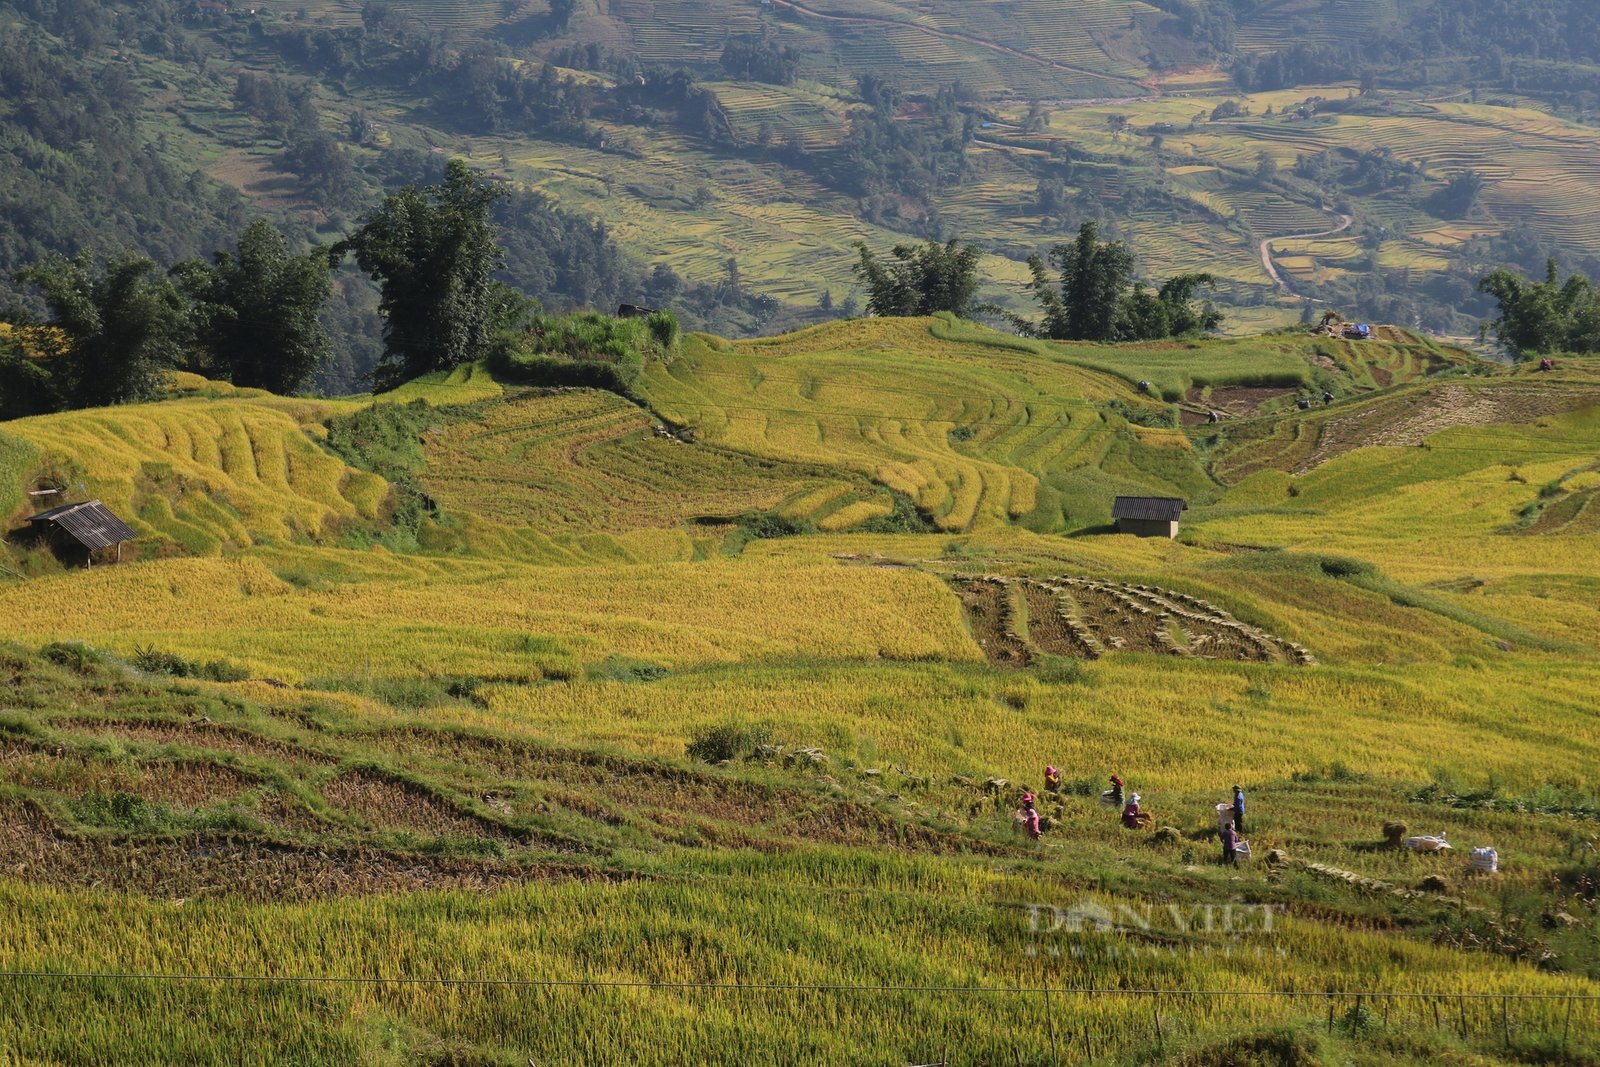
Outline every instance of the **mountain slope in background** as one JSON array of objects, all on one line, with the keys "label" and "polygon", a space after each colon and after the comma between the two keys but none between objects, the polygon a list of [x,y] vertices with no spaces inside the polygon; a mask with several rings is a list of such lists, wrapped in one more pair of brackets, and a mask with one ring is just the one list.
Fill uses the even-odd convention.
[{"label": "mountain slope in background", "polygon": [[[1434,3],[1378,0],[955,4],[640,0],[544,4],[422,1],[238,4],[75,2],[0,4],[0,22],[17,46],[0,63],[0,133],[12,149],[0,162],[7,213],[0,254],[6,274],[49,251],[140,249],[165,264],[225,246],[251,214],[265,212],[306,239],[330,241],[399,183],[428,180],[455,154],[516,190],[500,219],[511,252],[510,279],[552,307],[662,304],[725,336],[772,332],[856,309],[851,243],[957,236],[984,247],[987,298],[1026,311],[1024,260],[1096,218],[1133,244],[1148,278],[1201,267],[1216,272],[1233,331],[1247,332],[1333,305],[1356,317],[1469,336],[1490,310],[1473,282],[1495,264],[1541,272],[1547,255],[1592,270],[1600,247],[1600,135],[1591,125],[1600,86],[1596,17],[1579,1]],[[376,307],[364,278],[344,273],[330,318],[340,355],[322,385],[347,390],[376,357]]]}]

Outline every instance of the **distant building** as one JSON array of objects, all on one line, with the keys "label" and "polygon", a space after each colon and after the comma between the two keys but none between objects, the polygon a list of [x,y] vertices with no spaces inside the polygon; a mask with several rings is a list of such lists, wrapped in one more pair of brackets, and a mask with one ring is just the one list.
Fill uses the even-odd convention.
[{"label": "distant building", "polygon": [[1119,532],[1144,537],[1159,537],[1174,538],[1178,535],[1180,515],[1187,507],[1186,501],[1181,498],[1159,497],[1117,496],[1113,504],[1112,517],[1116,520]]}]

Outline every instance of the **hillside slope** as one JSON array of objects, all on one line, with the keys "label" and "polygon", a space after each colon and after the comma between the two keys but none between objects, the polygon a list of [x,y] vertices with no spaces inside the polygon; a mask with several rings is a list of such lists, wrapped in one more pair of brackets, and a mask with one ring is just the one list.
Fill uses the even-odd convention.
[{"label": "hillside slope", "polygon": [[[1241,1048],[1308,1062],[1475,1063],[1593,1062],[1600,988],[1593,837],[1600,768],[1600,533],[1589,520],[1600,485],[1600,369],[1577,360],[1548,375],[1497,367],[1404,335],[1363,347],[1297,335],[1119,348],[1032,343],[938,318],[852,321],[754,342],[699,335],[646,371],[643,408],[606,392],[522,389],[472,368],[374,400],[285,401],[185,380],[178,399],[7,424],[0,443],[8,505],[40,476],[75,478],[140,519],[140,560],[82,571],[9,540],[0,597],[0,664],[10,681],[0,723],[0,894],[15,921],[0,931],[0,1046],[28,1061],[246,1062],[262,1047],[310,1062],[717,1061],[1050,1062],[1068,1041],[1106,1063],[1240,1062]],[[1120,537],[1100,525],[1112,493],[1191,494],[1179,540]],[[1218,865],[1216,808],[1236,781],[1248,791],[1252,863]],[[1389,825],[1501,850],[1497,876],[1469,875],[1464,857],[1391,847]],[[1012,811],[1048,761],[1064,771],[1039,842],[1013,832]],[[1119,772],[1168,831],[1126,831],[1095,794]],[[1303,412],[1293,398],[1326,387],[1335,401]]]}]

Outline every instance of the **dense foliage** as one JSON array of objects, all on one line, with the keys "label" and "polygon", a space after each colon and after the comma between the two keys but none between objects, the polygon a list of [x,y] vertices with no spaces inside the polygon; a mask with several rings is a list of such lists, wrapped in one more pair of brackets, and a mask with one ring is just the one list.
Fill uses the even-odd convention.
[{"label": "dense foliage", "polygon": [[222,366],[207,370],[228,378],[236,386],[262,388],[288,395],[304,388],[329,357],[329,342],[319,315],[330,294],[330,267],[326,253],[317,249],[293,256],[283,235],[268,222],[257,219],[241,234],[236,255],[218,251],[210,265],[195,261],[173,268],[184,290],[193,298],[199,338]]},{"label": "dense foliage", "polygon": [[87,253],[70,260],[57,256],[19,272],[19,280],[39,286],[54,323],[67,338],[64,356],[44,363],[58,384],[56,391],[77,406],[94,406],[147,399],[165,387],[165,372],[181,363],[189,333],[187,306],[181,294],[149,259],[127,255],[97,265]]},{"label": "dense foliage", "polygon": [[1565,352],[1580,353],[1600,352],[1600,297],[1588,277],[1575,273],[1561,282],[1557,263],[1552,259],[1548,264],[1545,279],[1536,283],[1502,267],[1480,279],[1479,288],[1496,299],[1501,312],[1491,327],[1508,352],[1519,357]]},{"label": "dense foliage", "polygon": [[1051,280],[1045,260],[1035,254],[1028,260],[1033,275],[1029,288],[1045,313],[1041,323],[1024,324],[1025,332],[1053,339],[1107,342],[1157,339],[1216,330],[1222,316],[1209,301],[1197,308],[1192,299],[1199,288],[1216,284],[1213,275],[1193,272],[1172,277],[1153,295],[1134,279],[1134,255],[1124,242],[1100,240],[1097,224],[1084,222],[1073,245],[1057,245],[1049,252],[1049,263],[1058,269],[1059,279]]},{"label": "dense foliage", "polygon": [[380,285],[385,341],[384,363],[379,367],[379,383],[391,384],[484,358],[491,336],[519,313],[519,298],[493,275],[506,261],[488,216],[501,191],[477,179],[462,160],[451,160],[442,183],[422,189],[410,186],[391,196],[354,233],[333,247],[333,255],[354,254],[358,263]]},{"label": "dense foliage", "polygon": [[977,271],[980,253],[974,244],[961,245],[954,239],[944,244],[930,241],[917,245],[898,244],[891,249],[889,262],[881,261],[864,242],[857,244],[859,259],[852,270],[868,289],[867,312],[881,316],[914,316],[948,312],[964,317],[971,315],[979,282]]}]

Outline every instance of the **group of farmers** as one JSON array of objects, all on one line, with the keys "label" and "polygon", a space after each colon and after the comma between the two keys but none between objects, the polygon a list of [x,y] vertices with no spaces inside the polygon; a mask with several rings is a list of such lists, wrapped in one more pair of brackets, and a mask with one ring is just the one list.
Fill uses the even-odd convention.
[{"label": "group of farmers", "polygon": [[[1219,804],[1219,834],[1222,847],[1222,863],[1237,867],[1245,821],[1246,803],[1243,788],[1236,783],[1233,787],[1231,804]],[[1123,778],[1113,773],[1109,780],[1111,787],[1101,793],[1101,802],[1120,809],[1120,824],[1127,829],[1138,830],[1148,828],[1153,822],[1153,816],[1142,809],[1140,794],[1127,792]],[[1016,826],[1036,841],[1042,836],[1042,824],[1033,793],[1025,790],[1015,817]],[[1060,793],[1061,775],[1055,765],[1045,767],[1045,790],[1053,794]]]}]

